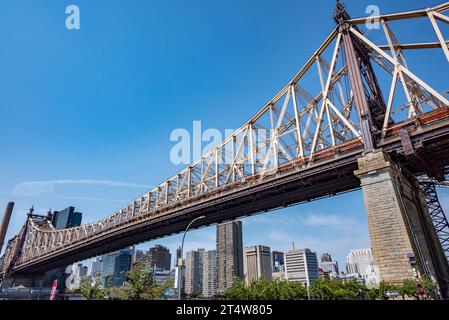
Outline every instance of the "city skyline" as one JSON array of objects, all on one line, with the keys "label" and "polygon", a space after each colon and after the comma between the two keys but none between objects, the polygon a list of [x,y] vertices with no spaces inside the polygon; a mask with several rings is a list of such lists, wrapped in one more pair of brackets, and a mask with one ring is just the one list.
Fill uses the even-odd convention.
[{"label": "city skyline", "polygon": [[[337,265],[331,267],[331,263],[336,263],[329,252],[322,253],[319,263],[317,253],[311,248],[293,248],[287,252],[273,251],[268,246],[259,245],[244,248],[242,253],[238,250],[232,254],[241,255],[244,261],[244,273],[240,277],[245,280],[248,284],[258,279],[264,279],[268,280],[275,278],[291,282],[299,281],[306,285],[306,283],[312,284],[317,278],[332,279],[339,279],[343,281],[352,280],[371,285],[379,284],[371,253],[371,248],[361,248],[353,249],[348,253],[346,267],[339,271]],[[209,298],[213,297],[220,291],[218,287],[217,260],[216,250],[206,251],[203,247],[185,253],[183,285],[186,294]],[[92,285],[101,278],[101,286],[106,283],[103,265],[104,255],[90,262],[88,266],[81,263],[76,263],[66,269],[72,272],[67,274],[71,281],[70,288],[78,288],[84,277],[88,276]],[[126,249],[133,258],[129,262],[129,266],[121,265],[119,270],[127,270],[140,261],[144,263],[146,272],[152,272],[154,282],[162,286],[175,277],[175,266],[169,270],[149,266],[148,256],[153,250],[162,247],[157,245],[147,251],[132,248]],[[274,253],[283,255],[282,271],[274,270],[273,259]],[[121,280],[126,282],[126,273],[120,273]],[[118,251],[108,254],[114,256],[122,251]],[[369,264],[371,271],[365,272]],[[118,282],[115,286],[122,286]],[[323,262],[328,266],[322,266]]]}]

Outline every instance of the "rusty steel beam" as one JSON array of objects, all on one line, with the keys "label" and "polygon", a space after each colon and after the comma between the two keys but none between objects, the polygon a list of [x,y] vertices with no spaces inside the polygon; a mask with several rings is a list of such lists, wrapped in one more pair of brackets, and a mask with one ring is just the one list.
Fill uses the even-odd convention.
[{"label": "rusty steel beam", "polygon": [[353,41],[349,31],[349,26],[345,21],[349,16],[340,3],[337,3],[337,10],[335,14],[334,19],[339,26],[340,31],[342,35],[345,59],[347,64],[350,77],[351,86],[353,91],[357,113],[359,119],[359,123],[366,151],[374,150],[374,143],[371,131],[371,129],[373,122],[362,80],[362,76],[360,68],[360,64]]},{"label": "rusty steel beam", "polygon": [[[441,44],[438,42],[431,42],[427,43],[420,43],[400,44],[400,45],[395,48],[397,49],[405,50],[424,49],[430,49],[441,48]],[[391,50],[389,45],[379,45],[378,47],[383,50],[389,51]],[[449,45],[449,41],[446,41],[446,44]]]},{"label": "rusty steel beam", "polygon": [[379,21],[382,19],[386,21],[393,21],[407,19],[418,18],[423,17],[427,17],[427,11],[443,12],[449,10],[449,1],[443,4],[432,8],[429,8],[404,12],[389,14],[374,16],[364,17],[351,19],[347,20],[348,23],[355,24],[364,24],[367,22],[375,20]]}]

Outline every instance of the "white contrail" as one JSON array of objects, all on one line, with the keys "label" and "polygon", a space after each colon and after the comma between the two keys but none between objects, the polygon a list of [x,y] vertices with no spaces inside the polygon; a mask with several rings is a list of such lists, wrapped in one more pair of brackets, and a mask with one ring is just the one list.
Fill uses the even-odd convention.
[{"label": "white contrail", "polygon": [[112,187],[140,188],[145,190],[149,189],[149,186],[141,184],[122,182],[106,180],[100,180],[82,179],[80,180],[62,180],[40,181],[30,181],[21,183],[16,186],[12,194],[19,195],[39,195],[53,191],[54,191],[57,186],[64,185],[92,185]]}]

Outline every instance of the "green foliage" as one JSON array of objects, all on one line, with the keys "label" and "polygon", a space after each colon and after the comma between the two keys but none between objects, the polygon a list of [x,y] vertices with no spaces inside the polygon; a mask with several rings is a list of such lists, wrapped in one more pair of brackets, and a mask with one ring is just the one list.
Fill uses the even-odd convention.
[{"label": "green foliage", "polygon": [[105,289],[106,297],[107,299],[112,300],[132,300],[131,291],[129,287],[122,286],[124,287],[110,287]]},{"label": "green foliage", "polygon": [[174,280],[171,280],[169,281],[163,285],[152,285],[149,289],[149,298],[154,300],[162,298],[164,294],[166,291],[167,290],[174,287]]},{"label": "green foliage", "polygon": [[[435,285],[429,278],[418,279],[405,279],[401,285],[382,282],[376,288],[368,288],[364,285],[353,281],[343,282],[339,280],[332,280],[318,279],[309,287],[310,299],[321,300],[372,300],[387,299],[385,292],[398,291],[404,300],[406,297],[418,299],[417,285],[421,284],[427,297],[433,294],[435,290]],[[127,283],[122,287],[115,287],[107,286],[102,289],[99,282],[92,285],[88,277],[83,278],[79,291],[89,300],[99,300],[103,299],[118,300],[147,300],[163,298],[167,289],[173,288],[174,282],[170,281],[163,285],[152,285],[151,273],[146,269],[144,264],[137,263],[127,274]],[[307,290],[301,283],[276,280],[269,280],[259,279],[247,285],[243,279],[235,278],[232,287],[225,290],[222,298],[226,300],[302,300],[307,298]],[[196,298],[200,294],[192,294],[191,298]]]},{"label": "green foliage", "polygon": [[317,300],[360,300],[370,298],[372,295],[367,287],[354,281],[343,282],[338,280],[332,280],[318,279],[310,286],[309,290],[311,298]]},{"label": "green foliage", "polygon": [[436,288],[437,288],[435,283],[430,280],[430,279],[426,277],[421,280],[421,283],[424,289],[425,293],[426,296],[430,296],[435,293]]},{"label": "green foliage", "polygon": [[152,273],[147,269],[143,263],[136,263],[133,267],[127,274],[127,281],[123,287],[113,287],[111,284],[111,278],[107,276],[103,290],[98,282],[93,285],[90,282],[88,278],[82,280],[80,289],[81,293],[89,300],[99,300],[103,299],[116,300],[143,300],[160,299],[168,288],[173,288],[174,282],[169,280],[165,285],[152,285]]},{"label": "green foliage", "polygon": [[[343,282],[339,280],[333,280],[317,279],[309,288],[309,292],[311,299],[318,300],[376,300],[387,299],[386,292],[397,292],[404,297],[417,298],[417,284],[420,283],[428,296],[434,292],[436,286],[428,279],[417,280],[415,279],[407,279],[401,284],[395,284],[382,282],[376,287],[369,288],[365,285],[354,281]],[[233,286],[224,291],[223,298],[227,300],[296,300],[305,299],[307,295],[307,290],[300,283],[275,280],[257,280],[248,285],[241,279],[235,277]]]},{"label": "green foliage", "polygon": [[81,282],[80,289],[81,295],[82,293],[84,297],[89,300],[99,300],[103,299],[105,294],[104,290],[100,288],[100,284],[97,280],[94,285],[92,285],[89,277],[84,277]]},{"label": "green foliage", "polygon": [[133,267],[127,274],[127,288],[129,292],[129,300],[146,300],[150,299],[149,288],[152,282],[152,275],[150,271],[146,268],[145,264],[141,262],[137,262]]},{"label": "green foliage", "polygon": [[223,298],[227,300],[297,300],[304,299],[306,292],[305,288],[299,283],[275,280],[268,280],[260,279],[255,281],[248,285],[246,285],[244,280],[235,277],[233,286],[224,291]]},{"label": "green foliage", "polygon": [[399,290],[400,294],[404,300],[406,296],[411,297],[418,299],[418,295],[417,286],[418,282],[414,279],[408,279],[404,280],[400,289]]}]

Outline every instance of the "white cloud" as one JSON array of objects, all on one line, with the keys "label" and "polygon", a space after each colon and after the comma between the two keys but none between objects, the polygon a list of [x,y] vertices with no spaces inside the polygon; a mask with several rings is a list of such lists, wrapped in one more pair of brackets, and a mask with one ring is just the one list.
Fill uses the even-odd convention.
[{"label": "white cloud", "polygon": [[341,215],[331,214],[323,214],[309,213],[306,218],[302,222],[306,225],[312,227],[319,227],[328,228],[334,230],[351,231],[351,232],[363,230],[367,228],[363,223],[363,225],[352,218],[345,217]]},{"label": "white cloud", "polygon": [[30,181],[21,183],[16,186],[13,192],[14,195],[39,195],[51,192],[55,190],[58,186],[67,185],[91,185],[111,187],[119,187],[134,188],[149,189],[149,186],[140,184],[122,182],[106,180],[86,180],[62,180],[40,181]]}]

